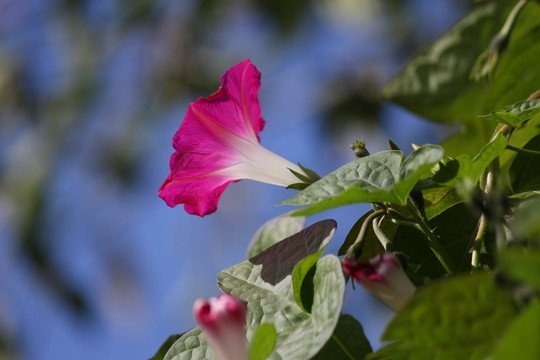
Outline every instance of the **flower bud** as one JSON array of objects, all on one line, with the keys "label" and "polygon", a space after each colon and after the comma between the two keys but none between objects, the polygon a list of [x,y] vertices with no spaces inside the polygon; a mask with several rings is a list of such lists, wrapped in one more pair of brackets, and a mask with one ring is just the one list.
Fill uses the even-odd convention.
[{"label": "flower bud", "polygon": [[248,358],[244,326],[246,318],[246,307],[244,303],[231,295],[224,294],[216,298],[206,299],[198,299],[195,303],[193,309],[194,317],[201,327],[209,344],[218,360],[247,360]]},{"label": "flower bud", "polygon": [[397,258],[392,253],[382,253],[365,263],[361,263],[353,259],[344,259],[342,263],[344,272],[352,277],[363,286],[365,290],[385,303],[393,309],[398,310],[413,294],[416,289],[405,273]]}]

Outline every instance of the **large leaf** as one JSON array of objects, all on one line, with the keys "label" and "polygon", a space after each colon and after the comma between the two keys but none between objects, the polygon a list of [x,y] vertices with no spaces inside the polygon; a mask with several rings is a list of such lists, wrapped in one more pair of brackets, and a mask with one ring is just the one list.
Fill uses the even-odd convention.
[{"label": "large leaf", "polygon": [[485,2],[477,7],[450,29],[443,34],[439,39],[416,56],[383,90],[383,97],[429,119],[444,122],[463,122],[475,119],[477,115],[482,113],[482,102],[488,87],[487,82],[476,82],[470,79],[471,70],[477,58],[489,45],[492,38],[503,24],[507,12],[508,4]]},{"label": "large leaf", "polygon": [[534,100],[526,101],[522,101],[509,106],[501,110],[496,111],[492,111],[490,114],[481,116],[478,118],[492,120],[509,125],[514,127],[522,123],[522,122],[530,119],[537,114],[540,113],[540,99],[536,99]]},{"label": "large leaf", "polygon": [[517,17],[507,42],[507,46],[501,51],[492,78],[477,82],[469,76],[476,60],[489,46],[493,38],[502,27],[510,10],[516,2],[492,1],[485,1],[477,4],[473,10],[417,56],[384,88],[383,94],[386,98],[422,116],[441,122],[479,122],[476,116],[524,100],[537,89],[540,82],[540,65],[538,61],[540,50],[540,5],[535,2],[529,2]]},{"label": "large leaf", "polygon": [[512,280],[528,285],[540,291],[540,251],[538,250],[527,252],[521,249],[507,249],[499,255],[498,263],[503,274]]},{"label": "large leaf", "polygon": [[[345,285],[340,263],[337,258],[321,259],[313,278],[314,295],[312,308],[321,311],[326,307],[326,312],[314,320],[315,315],[304,312],[296,302],[293,293],[291,275],[297,263],[303,259],[325,248],[335,232],[336,224],[334,220],[324,220],[314,224],[295,234],[271,246],[254,257],[227,269],[218,274],[218,283],[223,290],[248,303],[247,332],[248,341],[252,339],[257,328],[264,323],[272,324],[277,332],[275,351],[270,358],[276,358],[279,345],[284,347],[281,351],[294,351],[295,347],[284,340],[298,328],[319,325],[329,328],[328,338],[333,331],[332,320],[336,322],[342,305]],[[190,359],[194,360],[215,359],[199,327],[198,327],[189,331],[174,343],[167,353],[165,360],[177,360]],[[323,331],[316,341],[322,341]],[[325,298],[334,303],[327,304]],[[321,329],[307,329],[307,332]],[[333,294],[325,294],[329,290]],[[297,335],[292,338],[302,338]]]},{"label": "large leaf", "polygon": [[489,274],[478,274],[476,275],[458,276],[440,281],[420,290],[396,315],[390,323],[383,336],[383,340],[393,342],[367,358],[372,359],[391,359],[395,360],[408,359],[427,360],[484,359],[488,356],[506,328],[515,316],[515,309],[510,295],[495,285]]},{"label": "large leaf", "polygon": [[258,254],[267,248],[276,243],[302,230],[304,227],[306,219],[305,217],[292,216],[288,213],[277,217],[268,221],[259,228],[253,237],[248,248],[246,258],[248,259]]},{"label": "large leaf", "polygon": [[400,151],[385,151],[357,159],[345,165],[319,180],[291,198],[281,203],[281,205],[297,205],[310,207],[296,211],[295,215],[308,215],[332,208],[349,204],[365,202],[387,202],[406,205],[408,195],[418,180],[436,163],[442,158],[443,152],[442,147],[435,145],[425,145],[412,152],[405,160]]},{"label": "large leaf", "polygon": [[247,335],[249,339],[254,327],[263,322],[273,324],[277,332],[276,345],[269,359],[308,359],[315,355],[331,337],[339,318],[343,303],[345,283],[340,260],[333,255],[328,255],[318,260],[313,277],[313,304],[310,313],[305,312],[296,302],[292,291],[291,276],[286,277],[274,285],[264,281],[260,275],[262,265],[256,265],[248,261],[227,269],[218,275],[218,279],[223,290],[230,293],[247,302],[248,306]]},{"label": "large leaf", "polygon": [[370,344],[364,333],[362,325],[354,318],[350,315],[342,314],[331,338],[321,350],[312,360],[339,360],[362,359],[368,354],[372,352],[372,349]]},{"label": "large leaf", "polygon": [[493,360],[522,359],[540,359],[540,329],[540,302],[537,300],[523,311],[514,321],[509,327],[493,355]]},{"label": "large leaf", "polygon": [[164,360],[214,360],[216,359],[205,338],[199,326],[182,335],[179,339],[175,341],[165,355]]}]

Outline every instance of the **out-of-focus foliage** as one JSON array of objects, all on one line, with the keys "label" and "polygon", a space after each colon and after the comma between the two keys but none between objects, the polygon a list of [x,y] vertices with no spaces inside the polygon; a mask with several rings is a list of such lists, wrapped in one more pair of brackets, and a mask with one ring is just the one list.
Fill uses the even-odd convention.
[{"label": "out-of-focus foliage", "polygon": [[[67,307],[87,319],[92,318],[92,308],[83,289],[58,263],[53,251],[59,246],[55,239],[62,226],[62,216],[71,210],[54,208],[57,197],[67,195],[57,190],[69,185],[59,184],[58,173],[68,168],[82,178],[89,179],[95,188],[84,188],[89,184],[68,184],[77,189],[77,196],[64,200],[84,209],[89,196],[100,201],[114,190],[127,197],[134,192],[141,174],[140,163],[144,157],[146,137],[164,113],[185,102],[216,90],[218,74],[234,61],[252,55],[247,51],[231,55],[219,35],[221,29],[238,22],[238,13],[261,22],[260,26],[269,28],[269,44],[291,45],[297,37],[310,30],[309,24],[326,22],[321,6],[343,15],[346,11],[366,12],[365,17],[377,16],[390,26],[387,38],[397,55],[409,54],[425,41],[422,29],[418,29],[414,21],[406,21],[415,11],[415,1],[393,1],[374,6],[363,0],[354,5],[347,1],[280,1],[258,0],[245,2],[208,0],[175,2],[142,0],[95,1],[89,0],[60,0],[39,3],[8,1],[0,5],[0,175],[0,214],[7,225],[6,236],[14,243],[21,260],[41,283]],[[330,129],[352,123],[373,123],[381,113],[376,94],[381,83],[382,71],[375,71],[359,72],[350,82],[348,70],[329,79],[321,92],[321,108],[317,110]],[[118,255],[103,249],[105,269],[111,279],[129,277],[130,260],[116,261]]]}]

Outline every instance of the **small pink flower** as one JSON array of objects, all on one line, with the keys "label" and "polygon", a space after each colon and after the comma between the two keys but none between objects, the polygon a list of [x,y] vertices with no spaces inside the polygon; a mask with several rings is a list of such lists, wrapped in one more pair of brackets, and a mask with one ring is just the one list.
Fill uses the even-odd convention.
[{"label": "small pink flower", "polygon": [[201,327],[209,344],[218,360],[247,360],[248,357],[244,326],[246,318],[246,305],[231,295],[224,294],[216,298],[206,299],[198,299],[195,303],[193,308],[194,316]]},{"label": "small pink flower", "polygon": [[299,182],[298,178],[288,169],[303,173],[299,167],[285,159],[271,152],[260,145],[258,136],[265,124],[261,116],[261,109],[258,97],[260,85],[260,74],[248,59],[228,70],[221,78],[221,86],[216,93],[207,98],[201,98],[190,105],[186,117],[173,138],[173,146],[176,151],[170,158],[170,174],[157,193],[172,207],[182,203],[188,213],[203,216],[215,212],[220,196],[230,183],[242,179],[250,179],[277,185],[286,186]]},{"label": "small pink flower", "polygon": [[363,286],[365,290],[385,303],[395,310],[398,310],[402,304],[412,296],[416,289],[414,285],[408,278],[396,257],[390,253],[383,253],[378,255],[366,263],[360,263],[353,259],[344,259],[342,263],[344,272],[352,277]]}]

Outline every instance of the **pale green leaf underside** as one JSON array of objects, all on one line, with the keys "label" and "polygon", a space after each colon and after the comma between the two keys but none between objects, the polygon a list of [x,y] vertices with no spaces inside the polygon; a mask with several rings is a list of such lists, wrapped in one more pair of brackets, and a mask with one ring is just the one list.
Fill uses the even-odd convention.
[{"label": "pale green leaf underside", "polygon": [[258,254],[270,246],[302,230],[304,227],[306,219],[305,217],[292,216],[286,213],[268,221],[259,228],[253,237],[248,248],[246,258],[248,259]]},{"label": "pale green leaf underside", "polygon": [[294,215],[310,215],[331,208],[355,203],[388,202],[404,205],[410,192],[418,180],[436,163],[442,158],[443,152],[442,147],[435,145],[425,145],[412,153],[405,159],[401,151],[385,151],[357,159],[341,167],[279,205],[296,205],[309,207],[296,211]]},{"label": "pale green leaf underside", "polygon": [[345,282],[340,261],[335,255],[327,255],[318,261],[313,279],[314,295],[312,309],[312,313],[304,312],[296,302],[293,294],[291,276],[286,277],[275,285],[271,285],[260,278],[261,265],[255,265],[247,261],[225,270],[219,274],[218,278],[222,289],[240,298],[248,303],[247,335],[249,340],[253,331],[260,323],[269,323],[273,324],[277,332],[275,349],[267,359],[309,359],[318,352],[330,338],[339,318],[342,307],[345,288]]}]

